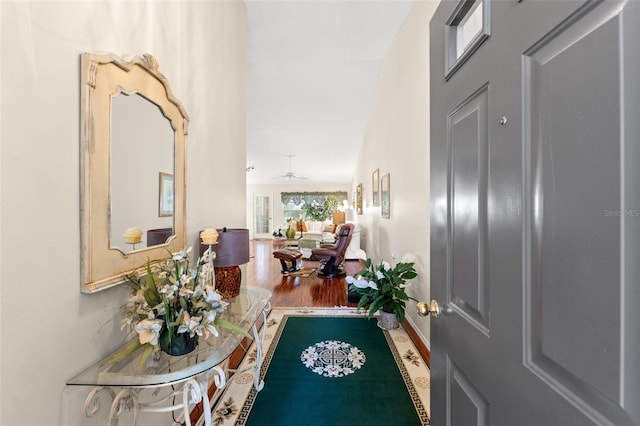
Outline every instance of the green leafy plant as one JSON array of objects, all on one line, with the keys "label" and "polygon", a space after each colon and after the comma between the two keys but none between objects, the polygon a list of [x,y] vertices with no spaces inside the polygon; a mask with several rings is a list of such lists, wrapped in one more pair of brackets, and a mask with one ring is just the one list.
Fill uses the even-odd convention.
[{"label": "green leafy plant", "polygon": [[131,289],[131,295],[122,308],[124,316],[121,322],[121,329],[131,332],[135,331],[136,337],[123,348],[108,359],[105,364],[119,361],[137,350],[143,350],[138,364],[140,368],[150,354],[162,348],[163,350],[172,344],[172,340],[184,342],[187,335],[191,338],[214,336],[218,335],[217,327],[229,329],[250,337],[246,331],[234,324],[219,317],[228,305],[213,286],[212,263],[209,258],[210,254],[209,249],[197,260],[196,269],[190,269],[188,255],[191,247],[176,253],[172,253],[170,258],[157,264],[147,263],[144,274],[127,276],[126,279]]},{"label": "green leafy plant", "polygon": [[337,198],[333,197],[328,197],[322,204],[314,203],[305,204],[303,207],[303,210],[307,220],[319,221],[323,221],[328,219],[332,217],[333,213],[336,211],[340,204],[340,202]]},{"label": "green leafy plant", "polygon": [[368,318],[372,317],[379,309],[394,314],[400,323],[404,320],[406,304],[408,300],[418,301],[406,294],[407,281],[417,277],[413,255],[405,255],[402,260],[393,267],[385,261],[375,266],[369,258],[365,261],[365,268],[357,273],[355,277],[350,276],[346,278],[350,291],[356,291],[361,297],[357,306],[357,310],[366,309]]}]

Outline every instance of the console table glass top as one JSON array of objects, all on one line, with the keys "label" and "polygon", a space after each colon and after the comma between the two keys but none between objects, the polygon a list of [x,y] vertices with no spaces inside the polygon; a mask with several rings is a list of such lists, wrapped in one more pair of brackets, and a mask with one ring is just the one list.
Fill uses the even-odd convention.
[{"label": "console table glass top", "polygon": [[[165,384],[182,382],[209,370],[225,361],[241,343],[244,336],[238,332],[234,332],[218,326],[219,337],[211,335],[206,339],[200,336],[197,350],[182,356],[171,356],[161,351],[154,353],[147,359],[142,367],[138,367],[141,351],[137,351],[120,361],[103,366],[106,359],[126,345],[125,343],[68,381],[67,385],[100,386],[151,387]],[[239,295],[228,300],[230,306],[219,316],[249,332],[252,328],[267,306],[271,297],[271,292],[262,288],[251,286],[242,286]]]}]

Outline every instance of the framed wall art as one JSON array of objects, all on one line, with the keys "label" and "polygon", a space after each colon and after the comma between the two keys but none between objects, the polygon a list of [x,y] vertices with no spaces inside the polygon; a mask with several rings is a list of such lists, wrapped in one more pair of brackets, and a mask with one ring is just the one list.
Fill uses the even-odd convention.
[{"label": "framed wall art", "polygon": [[158,213],[159,217],[168,217],[173,215],[174,209],[174,178],[172,174],[159,172],[159,206]]},{"label": "framed wall art", "polygon": [[380,185],[381,187],[380,196],[381,194],[381,217],[386,218],[390,218],[390,174],[387,173],[382,177]]},{"label": "framed wall art", "polygon": [[380,183],[379,174],[379,169],[377,169],[373,172],[372,177],[372,205],[375,206],[379,206],[380,204],[380,200],[379,187]]},{"label": "framed wall art", "polygon": [[359,216],[363,214],[363,202],[362,193],[363,187],[362,183],[356,186],[356,212]]}]

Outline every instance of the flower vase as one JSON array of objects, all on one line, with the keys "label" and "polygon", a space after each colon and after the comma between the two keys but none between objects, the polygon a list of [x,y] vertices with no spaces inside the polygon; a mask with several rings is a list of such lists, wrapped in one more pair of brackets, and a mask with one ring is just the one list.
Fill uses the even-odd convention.
[{"label": "flower vase", "polygon": [[173,356],[178,356],[187,354],[194,351],[198,345],[198,334],[191,337],[189,333],[170,333],[169,330],[164,330],[159,339],[159,345],[162,351]]},{"label": "flower vase", "polygon": [[279,250],[285,248],[285,238],[283,237],[274,237],[273,240],[273,249],[275,250]]},{"label": "flower vase", "polygon": [[379,327],[385,330],[393,330],[399,328],[400,325],[394,313],[386,312],[382,310],[379,310],[379,320],[377,324]]},{"label": "flower vase", "polygon": [[295,237],[296,233],[296,229],[290,226],[289,227],[286,231],[285,234],[288,239],[292,239]]}]

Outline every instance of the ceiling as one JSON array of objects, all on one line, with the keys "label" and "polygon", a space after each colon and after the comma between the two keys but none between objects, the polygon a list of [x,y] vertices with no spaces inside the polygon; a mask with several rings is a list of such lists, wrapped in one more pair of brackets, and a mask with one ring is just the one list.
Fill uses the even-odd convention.
[{"label": "ceiling", "polygon": [[[247,184],[350,184],[361,145],[382,59],[405,19],[414,1],[398,0],[357,1],[303,0],[279,1],[271,0],[246,0],[248,19],[247,145]],[[307,179],[281,177],[290,171]]]}]

